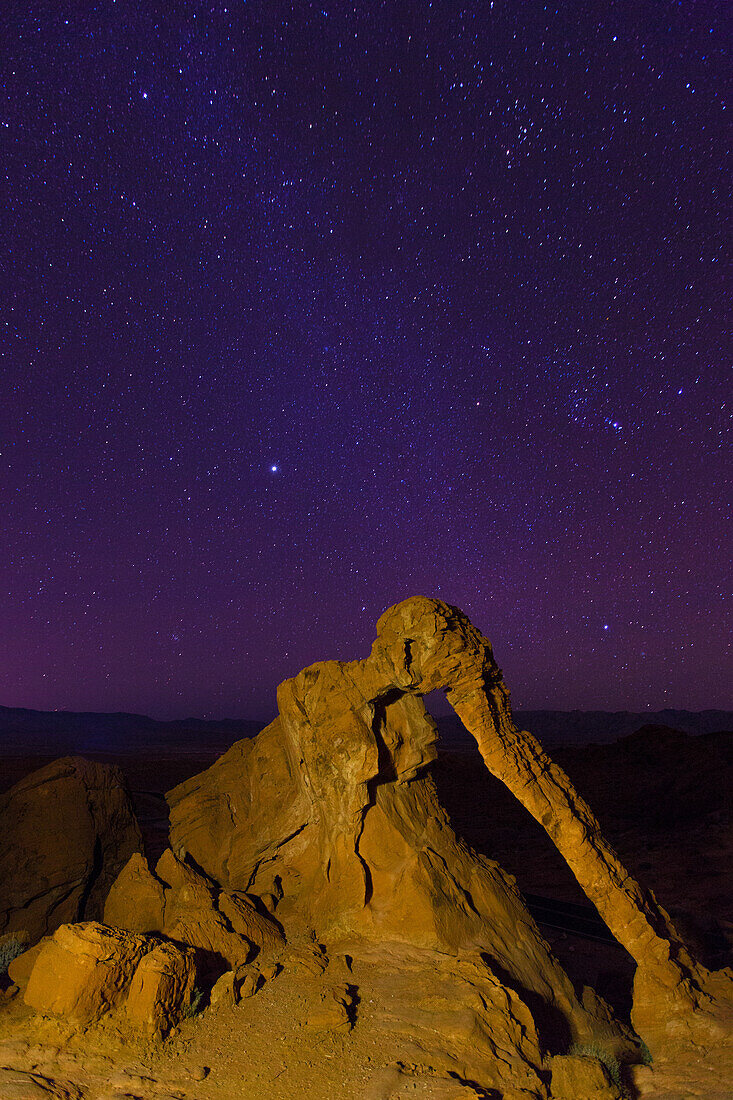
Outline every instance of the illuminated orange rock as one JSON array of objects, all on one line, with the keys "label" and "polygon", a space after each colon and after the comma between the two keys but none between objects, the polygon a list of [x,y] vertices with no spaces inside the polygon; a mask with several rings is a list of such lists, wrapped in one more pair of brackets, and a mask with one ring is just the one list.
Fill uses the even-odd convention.
[{"label": "illuminated orange rock", "polygon": [[287,928],[306,926],[325,942],[352,935],[408,943],[456,955],[479,950],[492,971],[533,1003],[536,1018],[561,1019],[572,1038],[580,1039],[612,1025],[591,995],[581,1004],[564,972],[545,945],[511,877],[492,861],[478,856],[457,839],[439,803],[428,767],[435,758],[436,731],[420,697],[440,687],[480,748],[485,763],[547,831],[615,936],[638,963],[633,1018],[640,1033],[658,1043],[665,1040],[654,1020],[715,1029],[731,980],[728,972],[713,977],[693,959],[662,907],[630,876],[602,834],[597,821],[564,772],[546,756],[536,738],[514,725],[507,691],[489,643],[461,612],[437,600],[415,597],[393,607],[380,618],[370,657],[362,661],[317,663],[279,686],[279,717],[253,741],[239,742],[210,769],[169,792],[172,847],[187,851],[205,871],[229,890],[278,897],[277,917]]},{"label": "illuminated orange rock", "polygon": [[112,885],[104,905],[104,924],[140,933],[161,932],[163,928],[163,917],[165,902],[165,887],[150,871],[145,857],[139,853],[134,853]]},{"label": "illuminated orange rock", "polygon": [[552,1100],[578,1100],[582,1097],[597,1100],[624,1100],[624,1094],[613,1082],[608,1071],[601,1061],[594,1057],[566,1055],[552,1058]]},{"label": "illuminated orange rock", "polygon": [[272,949],[282,944],[283,936],[279,927],[266,912],[259,912],[252,901],[244,895],[229,893],[167,848],[161,855],[153,875],[143,855],[134,854],[113,883],[105,905],[104,916],[106,924],[125,930],[142,933],[159,932],[173,940],[199,949],[215,969],[221,964],[236,968],[248,961],[262,950]]},{"label": "illuminated orange rock", "polygon": [[25,983],[24,1001],[28,1006],[45,1015],[62,1017],[73,1024],[86,1026],[98,1020],[109,1011],[123,1005],[131,1027],[150,1036],[163,1037],[178,1023],[186,1007],[190,1004],[196,978],[195,952],[192,948],[93,922],[62,926],[29,952],[29,975]]},{"label": "illuminated orange rock", "polygon": [[73,1024],[86,1025],[97,1020],[118,1003],[128,988],[138,964],[151,946],[144,937],[93,922],[63,925],[49,939],[45,940],[35,959],[24,995],[25,1004],[43,1014],[61,1016]]},{"label": "illuminated orange rock", "polygon": [[131,1024],[151,1037],[165,1037],[172,1028],[178,1024],[185,1010],[191,1003],[196,977],[195,953],[193,949],[163,942],[153,947],[140,961],[133,975],[125,1005],[126,1014]]}]

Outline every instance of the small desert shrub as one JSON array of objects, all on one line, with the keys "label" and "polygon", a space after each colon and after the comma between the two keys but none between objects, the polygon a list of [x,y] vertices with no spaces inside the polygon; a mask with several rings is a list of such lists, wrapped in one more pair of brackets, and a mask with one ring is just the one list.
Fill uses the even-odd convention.
[{"label": "small desert shrub", "polygon": [[202,989],[195,987],[192,993],[191,1003],[184,1009],[182,1015],[183,1020],[195,1017],[202,1009],[205,995]]},{"label": "small desert shrub", "polygon": [[640,1042],[640,1048],[641,1064],[647,1066],[652,1064],[653,1058],[651,1053],[646,1043],[642,1039]]},{"label": "small desert shrub", "polygon": [[13,960],[27,950],[28,944],[27,937],[24,939],[11,935],[0,939],[0,976],[4,975],[7,971],[8,967]]},{"label": "small desert shrub", "polygon": [[593,1057],[600,1061],[606,1069],[612,1081],[624,1097],[628,1097],[629,1093],[622,1080],[620,1063],[615,1055],[596,1043],[574,1044],[569,1051],[569,1055]]}]

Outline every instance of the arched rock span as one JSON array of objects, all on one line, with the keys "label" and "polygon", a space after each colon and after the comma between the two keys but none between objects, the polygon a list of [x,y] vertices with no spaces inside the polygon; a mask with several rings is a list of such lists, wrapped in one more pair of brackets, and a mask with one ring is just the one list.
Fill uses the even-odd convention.
[{"label": "arched rock span", "polygon": [[598,1012],[579,1002],[566,975],[545,945],[512,880],[498,865],[472,852],[454,836],[426,767],[435,757],[436,731],[420,697],[440,687],[477,744],[486,765],[544,827],[614,935],[637,962],[633,1021],[650,1045],[664,1042],[662,1030],[716,1029],[731,988],[730,971],[711,973],[696,962],[657,900],[631,877],[603,835],[592,811],[530,733],[518,729],[513,720],[507,690],[490,644],[461,611],[437,600],[417,596],[390,608],[379,620],[371,655],[363,661],[317,663],[279,686],[279,717],[252,742],[239,742],[209,770],[170,792],[171,843],[191,854],[206,871],[230,889],[269,894],[279,901],[278,918],[311,928],[322,940],[357,934],[405,941],[453,953],[481,950],[497,974],[550,1012],[560,1013],[575,1039],[593,1033]]}]

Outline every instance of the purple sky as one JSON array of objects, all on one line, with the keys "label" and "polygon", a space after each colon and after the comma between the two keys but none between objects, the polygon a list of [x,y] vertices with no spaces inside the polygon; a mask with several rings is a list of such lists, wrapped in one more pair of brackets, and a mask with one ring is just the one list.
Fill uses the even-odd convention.
[{"label": "purple sky", "polygon": [[380,612],[410,594],[435,595],[460,606],[491,639],[518,707],[617,709],[732,707],[725,491],[730,419],[724,283],[726,3],[384,3],[29,3],[4,6],[2,141],[5,225],[0,245],[3,338],[0,347],[0,705],[142,711],[158,716],[270,716],[277,683],[314,660],[366,656]]}]

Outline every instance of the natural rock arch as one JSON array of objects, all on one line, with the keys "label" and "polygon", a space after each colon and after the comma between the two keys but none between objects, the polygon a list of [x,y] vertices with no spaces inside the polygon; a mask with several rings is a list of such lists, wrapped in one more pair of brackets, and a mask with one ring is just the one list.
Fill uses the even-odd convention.
[{"label": "natural rock arch", "polygon": [[281,897],[278,915],[312,928],[323,939],[355,934],[399,939],[449,952],[483,951],[497,973],[528,995],[561,1012],[576,1039],[593,1032],[592,1011],[578,1001],[571,984],[539,934],[511,878],[496,864],[475,854],[454,836],[425,766],[435,759],[436,731],[420,697],[440,687],[469,732],[474,736],[486,765],[543,826],[615,936],[637,962],[633,1022],[643,1036],[658,1036],[660,1017],[665,1026],[716,1027],[721,998],[730,988],[730,972],[710,973],[693,959],[662,907],[628,873],[604,837],[591,810],[529,732],[519,730],[512,719],[508,692],[488,641],[459,610],[436,600],[416,596],[397,605],[381,616],[370,656],[361,662],[319,662],[279,686],[279,717],[252,742],[239,742],[207,772],[170,792],[172,845],[190,853],[207,872],[230,888]]}]

